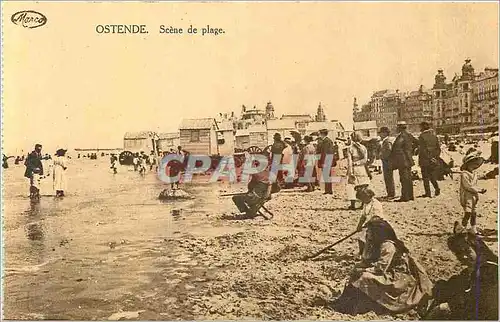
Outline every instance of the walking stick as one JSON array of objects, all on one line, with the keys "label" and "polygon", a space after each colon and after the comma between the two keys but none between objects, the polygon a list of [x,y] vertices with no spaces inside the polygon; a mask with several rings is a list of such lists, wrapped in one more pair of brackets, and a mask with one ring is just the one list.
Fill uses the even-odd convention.
[{"label": "walking stick", "polygon": [[314,258],[318,256],[337,245],[342,242],[348,239],[357,233],[359,232],[357,231],[355,231],[353,232],[339,240],[332,244],[315,253],[312,255],[305,256],[301,259],[303,260],[306,260]]},{"label": "walking stick", "polygon": [[245,192],[239,192],[237,193],[233,193],[221,194],[220,197],[235,196],[239,195],[243,195],[247,193]]}]

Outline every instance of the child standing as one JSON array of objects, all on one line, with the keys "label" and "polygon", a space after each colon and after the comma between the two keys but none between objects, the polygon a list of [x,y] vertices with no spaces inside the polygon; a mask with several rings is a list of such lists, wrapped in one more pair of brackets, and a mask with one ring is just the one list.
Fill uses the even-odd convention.
[{"label": "child standing", "polygon": [[470,218],[471,227],[470,231],[475,234],[477,234],[476,219],[476,206],[479,199],[479,193],[484,194],[487,190],[477,187],[478,176],[476,170],[483,164],[484,160],[483,158],[476,154],[471,154],[464,157],[462,167],[461,165],[460,190],[459,189],[460,197],[460,202],[464,210],[464,216],[462,220],[462,225],[465,229]]},{"label": "child standing", "polygon": [[111,165],[110,167],[113,171],[114,174],[117,174],[117,166],[116,168],[117,156],[116,158],[115,154],[111,154],[110,161]]},{"label": "child standing", "polygon": [[35,168],[34,170],[33,168],[33,173],[30,179],[30,199],[34,201],[36,201],[40,199],[40,187],[41,173],[41,169],[39,168]]},{"label": "child standing", "polygon": [[360,232],[358,237],[359,253],[360,257],[363,253],[365,248],[366,240],[366,229],[364,226],[365,223],[369,221],[374,217],[384,218],[383,213],[383,209],[382,205],[378,200],[374,198],[375,194],[374,191],[368,188],[364,188],[357,191],[356,198],[362,201],[363,205],[362,214],[359,220],[357,227],[357,231]]}]

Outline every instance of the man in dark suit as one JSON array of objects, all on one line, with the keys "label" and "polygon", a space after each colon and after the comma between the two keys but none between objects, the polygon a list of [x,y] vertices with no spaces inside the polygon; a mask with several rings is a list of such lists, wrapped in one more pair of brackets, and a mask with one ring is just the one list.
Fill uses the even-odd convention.
[{"label": "man in dark suit", "polygon": [[36,144],[34,149],[27,157],[24,164],[26,167],[24,175],[27,178],[31,178],[33,174],[33,170],[37,168],[41,169],[40,170],[40,175],[43,175],[43,168],[41,150],[42,152],[42,145],[40,144]]},{"label": "man in dark suit", "polygon": [[406,130],[407,127],[406,122],[402,121],[403,122],[398,122],[397,127],[398,134],[392,146],[390,157],[390,161],[392,169],[397,169],[399,173],[401,185],[401,198],[396,201],[398,202],[406,202],[414,199],[411,169],[414,164],[413,158],[412,157],[415,145],[417,144],[417,140],[410,134]]},{"label": "man in dark suit", "polygon": [[[331,172],[331,168],[336,167],[336,162],[335,158],[333,158],[334,154],[334,145],[332,140],[328,136],[328,129],[321,129],[319,132],[321,139],[318,143],[317,149],[317,153],[321,156],[318,162],[318,166],[322,172],[323,176],[325,172],[327,173],[326,177],[328,177]],[[332,182],[326,182],[327,178],[323,178],[325,179],[325,190],[324,194],[333,194]],[[330,156],[333,160],[331,165],[326,164],[326,156]]]},{"label": "man in dark suit", "polygon": [[431,128],[429,123],[423,121],[420,125],[421,133],[419,137],[418,153],[419,159],[419,165],[421,168],[422,178],[424,186],[425,194],[420,197],[431,197],[430,182],[433,186],[437,197],[440,193],[440,189],[437,180],[437,173],[439,164],[440,148],[439,140]]},{"label": "man in dark suit", "polygon": [[[281,134],[277,133],[275,133],[273,137],[274,142],[273,143],[270,150],[271,150],[271,159],[273,163],[275,159],[279,160],[277,162],[281,163],[282,161],[282,155],[283,151],[286,147],[286,144],[282,141]],[[279,192],[281,188],[279,184],[279,182],[283,181],[283,173],[280,169],[277,174],[276,181],[272,183],[272,192],[274,193]]]},{"label": "man in dark suit", "polygon": [[386,198],[391,199],[395,198],[395,188],[393,174],[393,170],[390,164],[390,157],[392,149],[392,143],[389,137],[390,133],[389,128],[385,127],[381,127],[379,131],[379,135],[381,139],[381,144],[379,153],[379,157],[381,160],[383,173],[387,194]]}]

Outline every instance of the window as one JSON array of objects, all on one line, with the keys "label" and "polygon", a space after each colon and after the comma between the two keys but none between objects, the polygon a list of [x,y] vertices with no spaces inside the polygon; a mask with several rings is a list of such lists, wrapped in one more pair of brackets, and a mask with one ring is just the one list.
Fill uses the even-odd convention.
[{"label": "window", "polygon": [[200,140],[200,131],[198,130],[191,130],[191,133],[190,142],[199,142]]}]

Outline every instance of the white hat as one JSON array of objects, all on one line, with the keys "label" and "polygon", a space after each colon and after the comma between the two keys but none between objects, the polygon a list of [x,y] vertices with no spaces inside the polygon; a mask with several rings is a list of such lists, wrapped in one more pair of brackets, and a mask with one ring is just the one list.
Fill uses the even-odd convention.
[{"label": "white hat", "polygon": [[397,125],[406,125],[408,124],[404,121],[399,121],[398,120]]}]

